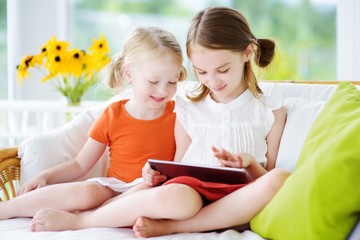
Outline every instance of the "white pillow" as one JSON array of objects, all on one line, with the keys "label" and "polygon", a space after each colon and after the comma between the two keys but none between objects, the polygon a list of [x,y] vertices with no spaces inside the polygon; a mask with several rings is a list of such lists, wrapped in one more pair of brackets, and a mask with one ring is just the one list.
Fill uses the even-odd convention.
[{"label": "white pillow", "polygon": [[303,98],[286,98],[284,101],[284,105],[287,111],[287,119],[283,134],[281,140],[276,165],[276,167],[282,168],[292,172],[294,171],[298,160],[299,155],[310,128],[326,102],[327,101],[315,101]]},{"label": "white pillow", "polygon": [[[87,133],[97,116],[104,110],[106,103],[105,103],[86,110],[78,115],[64,126],[58,129],[35,135],[26,139],[20,143],[18,153],[21,158],[21,183],[24,183],[38,173],[53,166],[75,158],[87,140]],[[104,163],[100,160],[93,169],[81,179],[86,179],[91,177],[104,175]]]}]

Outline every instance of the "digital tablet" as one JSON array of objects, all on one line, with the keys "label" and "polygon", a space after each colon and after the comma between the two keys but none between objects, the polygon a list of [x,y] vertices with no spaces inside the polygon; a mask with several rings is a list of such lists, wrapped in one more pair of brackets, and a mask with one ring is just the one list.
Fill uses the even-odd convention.
[{"label": "digital tablet", "polygon": [[168,177],[168,179],[180,176],[191,176],[203,181],[212,182],[231,184],[241,184],[250,182],[251,180],[248,174],[244,170],[235,168],[223,167],[217,167],[200,165],[196,165],[177,162],[153,159],[149,159],[148,161],[152,169],[159,171],[162,174]]}]

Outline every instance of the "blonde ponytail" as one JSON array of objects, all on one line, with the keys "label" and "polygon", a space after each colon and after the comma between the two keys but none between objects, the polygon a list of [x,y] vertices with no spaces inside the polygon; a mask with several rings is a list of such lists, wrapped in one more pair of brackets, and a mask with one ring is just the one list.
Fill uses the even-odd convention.
[{"label": "blonde ponytail", "polygon": [[125,80],[123,76],[123,69],[124,63],[123,56],[114,56],[109,64],[104,68],[103,75],[103,79],[105,84],[109,87],[113,89],[123,90],[126,86]]}]

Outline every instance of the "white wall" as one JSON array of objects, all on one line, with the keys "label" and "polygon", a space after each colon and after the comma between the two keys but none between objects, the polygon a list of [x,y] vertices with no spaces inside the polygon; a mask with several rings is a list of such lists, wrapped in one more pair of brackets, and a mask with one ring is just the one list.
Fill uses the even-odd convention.
[{"label": "white wall", "polygon": [[62,40],[69,40],[69,20],[67,8],[69,4],[67,0],[7,0],[8,14],[8,74],[9,78],[8,83],[9,95],[9,99],[54,99],[51,84],[41,84],[40,81],[42,75],[35,71],[30,74],[30,78],[25,80],[20,88],[16,82],[16,67],[23,56],[28,55],[37,54],[42,46],[49,40],[49,36],[53,35]]},{"label": "white wall", "polygon": [[340,80],[360,80],[360,0],[338,0],[337,5],[337,78]]}]

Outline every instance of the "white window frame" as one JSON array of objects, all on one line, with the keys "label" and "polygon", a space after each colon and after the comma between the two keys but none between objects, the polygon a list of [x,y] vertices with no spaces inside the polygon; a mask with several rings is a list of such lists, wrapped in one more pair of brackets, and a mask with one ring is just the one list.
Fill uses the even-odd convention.
[{"label": "white window frame", "polygon": [[360,6],[360,1],[356,0],[338,0],[337,5],[337,80],[360,80],[360,73],[359,69],[360,63]]}]

